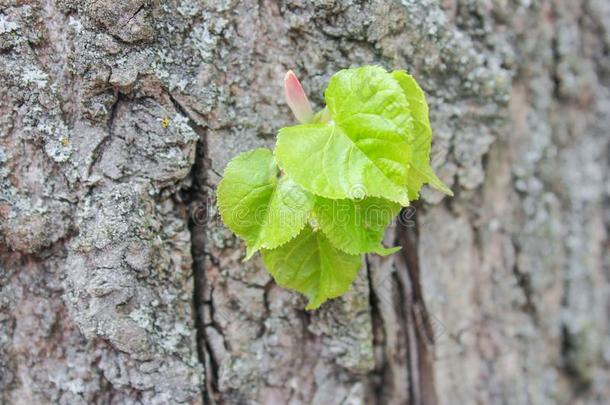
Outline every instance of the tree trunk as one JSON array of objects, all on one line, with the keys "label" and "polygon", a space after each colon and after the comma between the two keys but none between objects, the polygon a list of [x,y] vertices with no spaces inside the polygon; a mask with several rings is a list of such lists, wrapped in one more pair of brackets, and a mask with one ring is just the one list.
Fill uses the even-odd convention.
[{"label": "tree trunk", "polygon": [[[610,265],[609,252],[610,3],[603,0],[375,0],[275,1],[195,0],[0,0],[0,402],[10,404],[169,404],[605,404],[610,395]],[[386,240],[403,248],[390,257],[367,256],[351,292],[316,311],[304,311],[305,298],[275,285],[258,259],[243,263],[244,245],[219,221],[214,191],[226,163],[238,153],[256,147],[273,147],[277,130],[294,122],[283,99],[282,78],[288,68],[296,71],[317,108],[323,107],[323,92],[330,76],[343,67],[371,64],[412,72],[427,93],[434,135],[433,165],[456,193],[452,199],[426,188],[421,201],[404,210]]]}]

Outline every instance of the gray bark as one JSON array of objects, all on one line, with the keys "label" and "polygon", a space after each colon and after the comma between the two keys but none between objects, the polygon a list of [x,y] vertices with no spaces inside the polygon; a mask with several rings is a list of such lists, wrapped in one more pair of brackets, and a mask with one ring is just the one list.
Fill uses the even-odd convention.
[{"label": "gray bark", "polygon": [[[402,0],[249,1],[145,0],[0,0],[0,404],[146,403],[377,404],[574,404],[604,404],[610,396],[610,264],[609,253],[610,3],[602,0]],[[276,130],[293,122],[282,96],[282,76],[287,69],[295,69],[317,108],[323,106],[323,91],[330,76],[341,68],[372,63],[411,71],[427,93],[434,132],[433,165],[457,195],[449,199],[429,189],[387,234],[387,242],[401,244],[403,251],[389,257],[368,256],[350,293],[307,313],[303,297],[276,286],[257,259],[243,264],[244,246],[221,223],[215,209],[214,189],[229,158],[254,147],[273,147]]]}]

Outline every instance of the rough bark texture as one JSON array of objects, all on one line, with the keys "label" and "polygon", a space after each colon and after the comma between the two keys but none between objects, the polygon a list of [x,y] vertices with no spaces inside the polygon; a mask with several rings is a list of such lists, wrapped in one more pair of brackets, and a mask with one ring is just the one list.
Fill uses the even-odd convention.
[{"label": "rough bark texture", "polygon": [[[539,404],[606,403],[610,395],[610,264],[609,253],[610,3],[603,0],[407,0],[243,1],[163,0],[0,0],[0,402],[10,404],[146,403],[377,404]],[[405,210],[386,238],[404,248],[392,257],[367,257],[351,292],[313,312],[304,312],[305,299],[273,284],[258,259],[243,264],[244,246],[221,224],[215,209],[214,191],[226,162],[238,153],[257,146],[272,147],[277,129],[293,122],[281,96],[283,72],[295,69],[318,108],[329,77],[340,68],[371,63],[409,70],[427,91],[434,131],[433,164],[457,195],[449,199],[427,189],[422,202]]]}]

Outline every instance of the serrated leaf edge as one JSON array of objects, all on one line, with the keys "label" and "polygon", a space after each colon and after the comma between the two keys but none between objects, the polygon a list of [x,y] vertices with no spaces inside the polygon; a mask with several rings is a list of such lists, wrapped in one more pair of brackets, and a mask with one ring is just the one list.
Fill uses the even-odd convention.
[{"label": "serrated leaf edge", "polygon": [[245,262],[251,259],[255,253],[264,248],[270,250],[280,247],[289,242],[297,236],[299,235],[307,224],[310,214],[306,216],[306,217],[302,224],[297,231],[290,235],[288,239],[281,243],[272,247],[265,243],[253,246],[249,246],[248,242],[242,237],[229,228],[225,219],[226,209],[230,208],[221,203],[218,199],[218,190],[220,190],[221,186],[226,179],[225,174],[228,168],[235,163],[233,162],[241,157],[260,151],[266,151],[270,152],[279,173],[279,164],[272,150],[265,148],[256,148],[241,153],[230,160],[223,172],[222,180],[218,184],[216,189],[217,203],[221,219],[227,228],[242,240],[246,246],[246,255],[242,261]]}]

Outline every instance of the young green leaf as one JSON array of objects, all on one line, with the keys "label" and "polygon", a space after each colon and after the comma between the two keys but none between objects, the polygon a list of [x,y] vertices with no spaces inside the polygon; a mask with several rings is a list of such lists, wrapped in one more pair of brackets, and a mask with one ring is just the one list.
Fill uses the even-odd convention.
[{"label": "young green leaf", "polygon": [[361,255],[349,255],[334,247],[320,231],[314,231],[308,225],[297,237],[286,244],[272,250],[262,249],[263,261],[267,269],[272,275],[278,285],[301,292],[308,297],[309,301],[306,309],[315,309],[328,299],[337,297],[345,293],[349,288],[357,273],[361,263]]},{"label": "young green leaf", "polygon": [[330,241],[338,248],[349,254],[376,253],[382,255],[387,255],[395,252],[401,248],[386,248],[381,245],[385,230],[400,210],[400,205],[381,198],[369,197],[358,200],[343,199],[339,200],[333,200],[320,197],[316,197],[313,211],[313,215],[321,230]]},{"label": "young green leaf", "polygon": [[304,227],[313,204],[313,197],[286,176],[278,178],[278,168],[269,149],[256,149],[237,156],[228,164],[217,190],[218,205],[222,219],[229,228],[246,242],[247,250],[246,261],[260,248],[272,249],[287,242],[296,236]]},{"label": "young green leaf", "polygon": [[289,72],[285,79],[286,100],[297,118],[303,125],[280,129],[274,156],[283,170],[281,174],[272,153],[263,148],[240,155],[229,163],[218,189],[218,206],[224,222],[247,243],[247,259],[260,249],[266,267],[279,285],[301,292],[309,298],[308,310],[317,308],[326,300],[343,294],[348,290],[358,271],[363,253],[391,254],[399,248],[384,248],[381,243],[385,229],[402,206],[417,198],[422,185],[427,183],[451,196],[451,191],[438,178],[429,163],[432,132],[424,93],[412,77],[402,70],[388,73],[380,67],[367,66],[360,68],[343,70],[333,76],[325,93],[327,106],[314,115],[304,90],[293,73]]},{"label": "young green leaf", "polygon": [[453,195],[452,191],[437,177],[429,163],[432,136],[432,132],[429,120],[429,113],[427,104],[424,93],[413,77],[401,70],[392,72],[393,78],[399,83],[409,103],[411,114],[414,120],[414,140],[411,164],[407,178],[407,186],[409,194],[409,199],[414,200],[419,198],[419,192],[423,184],[428,183],[440,191],[451,196]]},{"label": "young green leaf", "polygon": [[352,138],[337,124],[309,124],[289,127],[281,129],[276,146],[276,155],[283,170],[301,186],[314,194],[333,199],[342,199],[376,195],[408,206],[408,200],[406,184],[409,148],[398,134],[361,134],[357,137]]},{"label": "young green leaf", "polygon": [[411,132],[413,125],[408,102],[400,86],[389,73],[379,66],[364,66],[359,68],[345,69],[333,75],[325,92],[325,99],[332,119],[348,133],[350,137],[360,138],[359,134],[363,132],[390,134],[398,134],[408,141],[412,139]]},{"label": "young green leaf", "polygon": [[333,199],[354,198],[355,192],[364,196],[381,197],[408,206],[407,176],[411,154],[410,140],[413,127],[407,100],[400,86],[389,73],[378,67],[366,66],[361,68],[344,70],[334,75],[325,94],[331,121],[324,123],[295,126],[281,129],[276,146],[276,156],[283,170],[306,190],[323,197]]}]

